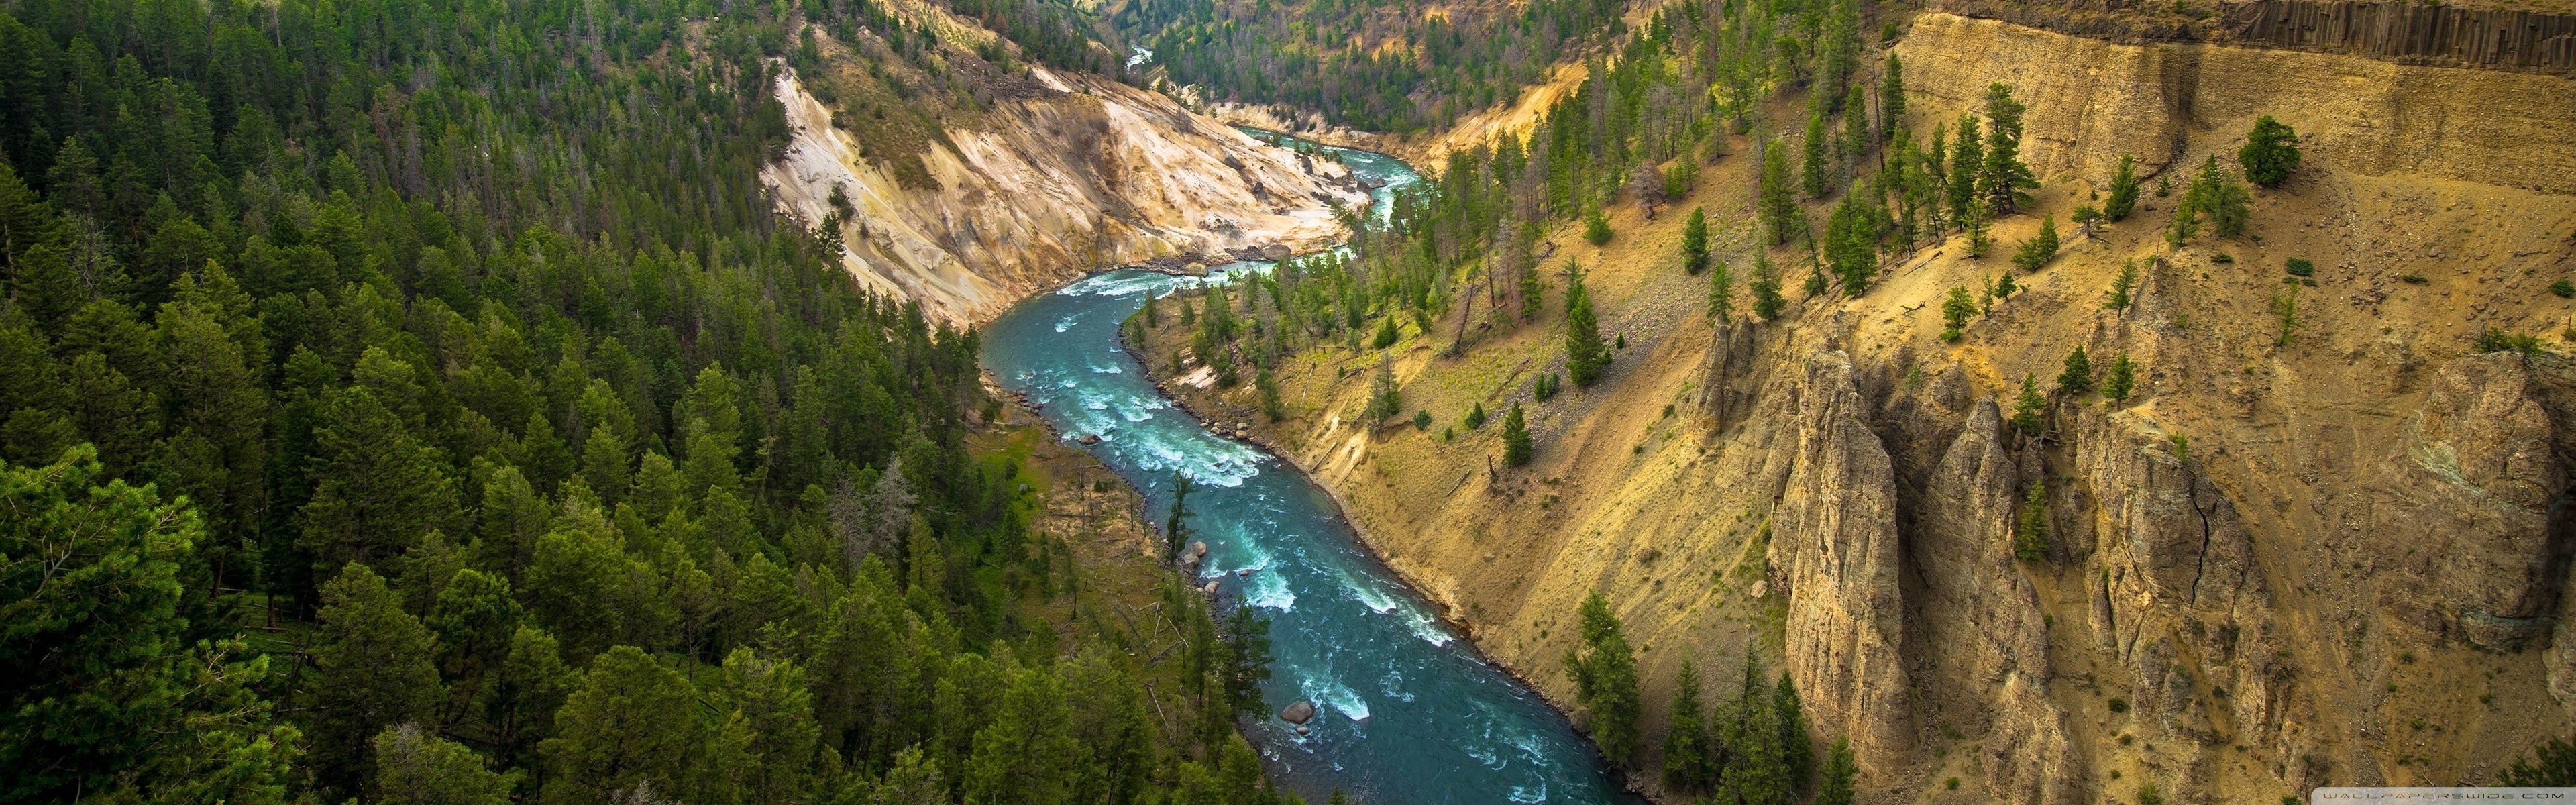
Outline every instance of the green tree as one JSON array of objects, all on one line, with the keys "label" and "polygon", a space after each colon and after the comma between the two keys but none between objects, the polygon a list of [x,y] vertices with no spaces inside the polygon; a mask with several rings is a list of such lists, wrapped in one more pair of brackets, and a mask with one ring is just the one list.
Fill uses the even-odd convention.
[{"label": "green tree", "polygon": [[2276,187],[2285,182],[2301,162],[2302,155],[2297,145],[2298,137],[2291,128],[2268,115],[2260,116],[2247,136],[2247,142],[2238,152],[2238,159],[2248,181],[2264,187]]},{"label": "green tree", "polygon": [[1757,253],[1754,275],[1747,286],[1753,296],[1752,311],[1755,316],[1765,321],[1777,320],[1785,304],[1776,270],[1764,254]]},{"label": "green tree", "polygon": [[2108,309],[2119,311],[2126,311],[2134,303],[2134,294],[2140,279],[2140,273],[2134,259],[2125,261],[2120,273],[2116,276],[2107,301],[2104,306]]},{"label": "green tree", "polygon": [[2056,393],[2073,396],[2078,396],[2095,390],[2091,362],[2083,347],[2079,345],[2065,358],[2063,370],[2056,380]]},{"label": "green tree", "polygon": [[2550,739],[2534,748],[2531,756],[2516,761],[2497,774],[2496,785],[2526,787],[2567,786],[2576,785],[2576,739],[2560,737]]},{"label": "green tree", "polygon": [[1366,421],[1377,422],[1398,414],[1402,407],[1402,394],[1392,368],[1391,357],[1382,354],[1380,363],[1371,380],[1368,404],[1364,413]]},{"label": "green tree", "polygon": [[372,739],[371,748],[377,769],[371,801],[400,805],[507,805],[519,774],[492,772],[484,759],[465,746],[425,732],[418,724],[404,723],[384,729]]},{"label": "green tree", "polygon": [[1024,668],[1015,673],[989,723],[973,734],[971,752],[962,770],[967,801],[997,805],[1049,805],[1071,801],[1082,773],[1082,748],[1069,728],[1072,715],[1061,680],[1043,668]]},{"label": "green tree", "polygon": [[1770,805],[1786,805],[1793,801],[1795,781],[1791,778],[1784,747],[1781,742],[1780,716],[1766,687],[1759,657],[1748,654],[1743,682],[1729,710],[1732,718],[1722,740],[1730,755],[1718,785],[1715,801]]},{"label": "green tree", "polygon": [[[449,521],[455,508],[455,491],[436,449],[420,442],[416,431],[370,389],[354,387],[332,395],[314,432],[316,448],[310,473],[318,482],[310,502],[303,507],[303,545],[318,556],[321,567],[335,567],[348,562],[374,562],[394,557]],[[351,742],[363,743],[375,730],[348,737]]]},{"label": "green tree", "polygon": [[1846,739],[1836,738],[1829,749],[1823,769],[1823,777],[1814,801],[1815,805],[1851,805],[1855,796],[1854,784],[1857,768],[1853,753]]},{"label": "green tree", "polygon": [[1721,260],[1716,262],[1711,276],[1708,300],[1708,314],[1721,323],[1731,323],[1734,315],[1734,280],[1729,262]]},{"label": "green tree", "polygon": [[1882,139],[1888,138],[1900,128],[1906,109],[1906,100],[1902,66],[1900,59],[1891,51],[1884,61],[1879,91],[1878,132]]},{"label": "green tree", "polygon": [[1833,190],[1830,164],[1828,159],[1830,144],[1825,111],[1821,103],[1812,104],[1802,143],[1801,179],[1803,192],[1810,198],[1823,198]]},{"label": "green tree", "polygon": [[2103,211],[2107,219],[2114,222],[2123,220],[2133,212],[2140,192],[2140,182],[2135,172],[2135,159],[2128,155],[2123,155],[2110,185]]},{"label": "green tree", "polygon": [[1775,245],[1787,243],[1806,227],[1806,220],[1797,202],[1785,143],[1775,141],[1765,144],[1758,191],[1761,217],[1771,243]]},{"label": "green tree", "polygon": [[1583,235],[1585,241],[1595,246],[1604,245],[1612,239],[1613,232],[1601,208],[1595,207],[1587,213],[1584,222],[1585,227]]},{"label": "green tree", "polygon": [[1791,786],[1802,789],[1814,768],[1814,756],[1807,730],[1808,726],[1801,701],[1793,680],[1788,672],[1782,671],[1772,691],[1772,705],[1777,717],[1781,750]]},{"label": "green tree", "polygon": [[1515,403],[1505,417],[1502,432],[1504,444],[1504,462],[1506,466],[1519,467],[1528,464],[1533,455],[1532,440],[1520,405]]},{"label": "green tree", "polygon": [[1964,327],[1978,311],[1976,302],[1964,287],[1953,286],[1949,291],[1941,308],[1945,326],[1940,338],[1945,341],[1956,341],[1961,337]]},{"label": "green tree", "polygon": [[597,805],[634,795],[640,785],[664,793],[681,791],[690,760],[701,744],[695,704],[697,694],[685,677],[633,646],[618,646],[598,656],[555,718],[556,736],[545,740],[539,750],[546,757],[549,773],[540,797],[549,805]]},{"label": "green tree", "polygon": [[1269,368],[1261,368],[1256,371],[1255,384],[1260,406],[1266,418],[1272,422],[1278,422],[1287,418],[1287,412],[1275,377]]},{"label": "green tree", "polygon": [[1671,725],[1662,746],[1662,778],[1666,788],[1686,793],[1702,792],[1714,782],[1718,771],[1715,765],[1715,746],[1706,721],[1706,707],[1701,703],[1699,678],[1692,662],[1685,658],[1676,678],[1676,694],[1671,712]]},{"label": "green tree", "polygon": [[1869,213],[1854,195],[1847,195],[1834,211],[1827,228],[1827,257],[1846,294],[1853,297],[1861,296],[1869,289],[1877,272],[1877,243],[1874,223]]},{"label": "green tree", "polygon": [[2124,401],[2134,393],[2134,365],[2128,354],[2122,353],[2116,357],[2110,368],[2108,377],[2102,386],[2102,392],[2105,397],[2116,403]]},{"label": "green tree", "polygon": [[2027,435],[2036,436],[2042,432],[2042,418],[2046,405],[2046,399],[2038,389],[2033,376],[2026,374],[2021,390],[2017,398],[2011,420],[2014,427]]},{"label": "green tree", "polygon": [[2168,242],[2177,245],[2191,241],[2196,235],[2202,217],[2206,215],[2219,237],[2233,237],[2243,234],[2250,220],[2251,193],[2221,168],[2216,156],[2211,155],[2177,204],[2168,234]]},{"label": "green tree", "polygon": [[1598,324],[1580,270],[1570,267],[1567,300],[1566,335],[1567,373],[1576,386],[1587,387],[1598,381],[1612,357],[1598,330]]},{"label": "green tree", "polygon": [[2057,253],[2060,243],[2052,215],[2045,217],[2038,233],[2031,239],[2021,242],[2013,259],[2014,264],[2026,272],[2035,272],[2046,265]]},{"label": "green tree", "polygon": [[2026,107],[2014,99],[2009,85],[1998,82],[1989,85],[1985,98],[1985,114],[1987,122],[1983,161],[1976,174],[1976,189],[1993,215],[2008,215],[2030,203],[2029,189],[2039,186],[2030,167],[2018,157],[2023,133],[2022,116]]},{"label": "green tree", "polygon": [[1606,599],[1596,590],[1585,599],[1579,610],[1582,644],[1568,651],[1563,661],[1577,688],[1576,700],[1590,715],[1590,734],[1611,764],[1625,766],[1639,751],[1641,706],[1634,652],[1628,643],[1618,618],[1610,611]]},{"label": "green tree", "polygon": [[1167,562],[1176,560],[1184,549],[1191,533],[1186,519],[1194,513],[1187,508],[1187,498],[1196,488],[1195,482],[1185,473],[1175,469],[1172,478],[1173,498],[1165,523],[1165,530],[1167,545]]},{"label": "green tree", "polygon": [[2014,537],[2014,553],[2021,561],[2036,562],[2045,559],[2050,547],[2050,521],[2046,488],[2044,482],[2033,482],[2029,487],[2021,507]]},{"label": "green tree", "polygon": [[1959,219],[1963,230],[1968,238],[1966,251],[1970,258],[1981,258],[1992,246],[1991,225],[1985,203],[1982,199],[1971,199],[1965,209],[1964,216]]},{"label": "green tree", "polygon": [[206,535],[194,511],[108,477],[90,446],[67,449],[56,463],[39,467],[0,463],[0,554],[0,605],[8,626],[0,636],[0,707],[0,760],[14,771],[0,780],[0,801],[71,801],[82,791],[96,797],[114,791],[191,801],[282,802],[299,738],[295,729],[271,723],[271,708],[253,692],[268,673],[268,658],[229,659],[239,644],[201,643],[190,649],[185,605],[194,545]]},{"label": "green tree", "polygon": [[1710,259],[1707,222],[1704,208],[1695,206],[1685,225],[1681,245],[1683,264],[1687,273],[1695,275],[1706,268]]},{"label": "green tree", "polygon": [[322,588],[322,628],[313,657],[315,676],[310,686],[317,775],[324,785],[352,795],[377,776],[366,754],[371,737],[393,725],[433,720],[443,696],[434,660],[438,651],[432,634],[403,605],[383,579],[365,565],[350,563]]},{"label": "green tree", "polygon": [[1963,113],[1957,121],[1951,148],[1946,186],[1950,220],[1959,223],[1965,230],[1972,218],[1982,218],[1986,213],[1978,208],[1977,177],[1984,163],[1984,149],[1978,133],[1980,124],[1974,115]]}]

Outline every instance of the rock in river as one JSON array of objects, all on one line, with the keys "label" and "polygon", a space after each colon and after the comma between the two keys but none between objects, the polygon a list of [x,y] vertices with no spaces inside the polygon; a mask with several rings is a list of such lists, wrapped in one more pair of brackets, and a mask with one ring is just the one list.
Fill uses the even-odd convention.
[{"label": "rock in river", "polygon": [[1279,717],[1283,720],[1293,724],[1303,724],[1312,719],[1316,714],[1316,708],[1309,702],[1301,700],[1286,707],[1279,713]]}]

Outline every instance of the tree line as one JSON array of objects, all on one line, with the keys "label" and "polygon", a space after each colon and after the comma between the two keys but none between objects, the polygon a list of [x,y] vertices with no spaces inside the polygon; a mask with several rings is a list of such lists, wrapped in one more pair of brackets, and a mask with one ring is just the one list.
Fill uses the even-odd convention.
[{"label": "tree line", "polygon": [[789,38],[786,6],[576,2],[27,0],[0,14],[0,508],[0,676],[12,680],[0,710],[0,801],[838,802],[1269,802],[1281,800],[1232,724],[1259,705],[1261,629],[1170,583],[1142,618],[1108,617],[1086,595],[1069,545],[1031,531],[1038,494],[1015,459],[969,449],[970,412],[997,408],[978,383],[976,334],[930,325],[916,308],[854,288],[826,239],[776,215],[755,177],[785,143],[785,115],[768,90]]}]

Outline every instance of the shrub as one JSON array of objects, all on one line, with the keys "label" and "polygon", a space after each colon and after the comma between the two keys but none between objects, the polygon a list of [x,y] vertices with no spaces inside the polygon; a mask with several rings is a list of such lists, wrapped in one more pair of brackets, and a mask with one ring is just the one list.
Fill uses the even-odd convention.
[{"label": "shrub", "polygon": [[2314,265],[2312,261],[2302,258],[2288,258],[2286,262],[2286,270],[2288,274],[2298,277],[2312,277],[2314,273]]},{"label": "shrub", "polygon": [[2576,283],[2565,279],[2554,281],[2549,287],[2550,291],[2555,295],[2564,298],[2576,297]]},{"label": "shrub", "polygon": [[1599,209],[1595,209],[1586,217],[1584,239],[1589,243],[1596,246],[1605,244],[1612,238],[1613,232],[1603,213]]},{"label": "shrub", "polygon": [[2481,354],[2504,351],[2514,351],[2529,355],[2537,355],[2541,350],[2539,337],[2529,333],[2511,332],[2490,325],[2477,338],[2474,351]]},{"label": "shrub", "polygon": [[1426,431],[1433,421],[1432,415],[1425,409],[1420,409],[1413,417],[1412,421],[1417,430]]},{"label": "shrub", "polygon": [[2118,697],[2114,697],[2109,700],[2108,705],[2111,712],[2115,714],[2123,714],[2128,712],[2130,708],[2129,702],[2126,699]]},{"label": "shrub", "polygon": [[2267,115],[2259,118],[2248,135],[2248,143],[2239,150],[2239,161],[2249,181],[2265,187],[2275,187],[2283,183],[2300,164],[2301,154],[2296,145],[2297,137],[2292,129]]},{"label": "shrub", "polygon": [[2400,276],[2400,280],[2409,284],[2419,285],[2428,284],[2428,279],[2422,275],[2416,274],[2406,274]]},{"label": "shrub", "polygon": [[1480,429],[1487,419],[1487,414],[1481,406],[1481,402],[1476,402],[1468,414],[1463,417],[1463,422],[1470,430]]},{"label": "shrub", "polygon": [[1384,349],[1392,345],[1398,339],[1399,335],[1394,316],[1390,315],[1381,320],[1381,326],[1376,332],[1371,342],[1371,348],[1376,349]]}]

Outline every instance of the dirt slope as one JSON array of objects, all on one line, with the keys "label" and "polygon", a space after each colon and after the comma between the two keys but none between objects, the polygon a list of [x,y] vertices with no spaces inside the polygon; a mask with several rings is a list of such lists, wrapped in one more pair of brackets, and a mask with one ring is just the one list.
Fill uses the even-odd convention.
[{"label": "dirt slope", "polygon": [[[1618,237],[1597,250],[1562,232],[1550,273],[1570,259],[1585,265],[1604,328],[1628,339],[1602,384],[1536,403],[1528,382],[1562,363],[1560,311],[1518,329],[1478,332],[1463,357],[1439,357],[1454,334],[1407,332],[1393,351],[1407,409],[1428,408],[1434,426],[1354,424],[1377,355],[1329,348],[1296,356],[1281,375],[1292,418],[1258,430],[1334,490],[1389,562],[1470,626],[1485,649],[1561,699],[1574,605],[1592,589],[1609,593],[1640,647],[1651,711],[1661,707],[1681,658],[1731,670],[1749,645],[1796,677],[1824,736],[1853,736],[1872,801],[2063,803],[2129,797],[2146,782],[2183,801],[2268,802],[2322,783],[2481,781],[2540,737],[2576,726],[2576,635],[2555,634],[2575,531],[2565,513],[2576,446],[2576,371],[2563,356],[2576,305],[2548,288],[2576,274],[2575,133],[2543,123],[2576,102],[2576,82],[2554,77],[2186,44],[2120,46],[2009,24],[1926,13],[1901,44],[1921,132],[1995,81],[2014,82],[2029,105],[2029,154],[2046,183],[2035,213],[1998,222],[1999,253],[1969,260],[1955,240],[1896,260],[1866,296],[1804,300],[1779,322],[1717,328],[1704,316],[1705,282],[1678,270],[1679,209],[1705,204],[1736,267],[1750,263],[1749,148],[1705,168],[1696,195],[1652,222],[1626,204],[1610,216]],[[2072,235],[2064,253],[1950,345],[1937,340],[1941,296],[1990,283],[2043,212],[2064,221],[2127,152],[2155,167],[2231,155],[2254,114],[2274,114],[2306,135],[2307,167],[2284,188],[2258,192],[2248,236],[2166,248],[2167,197],[2091,241]],[[2054,405],[2040,439],[2004,427],[2022,376],[2047,383],[2079,344],[2103,367],[2123,352],[2139,362],[2139,395],[2117,405],[2095,395]],[[1515,401],[1528,407],[1540,449],[1530,468],[1493,472],[1498,427],[1438,438],[1474,403],[1499,416]],[[2053,535],[2045,562],[2017,562],[2009,551],[2022,493],[2044,483]],[[2470,354],[2485,327],[2542,335],[2548,355]],[[1212,416],[1257,422],[1249,390],[1184,394]],[[2145,276],[2136,306],[2104,308],[2111,281],[2133,259]],[[2315,261],[2315,286],[2283,284],[2289,257]],[[1778,251],[1794,296],[1805,255]],[[2284,340],[2277,300],[2287,291],[2297,322]]]}]

